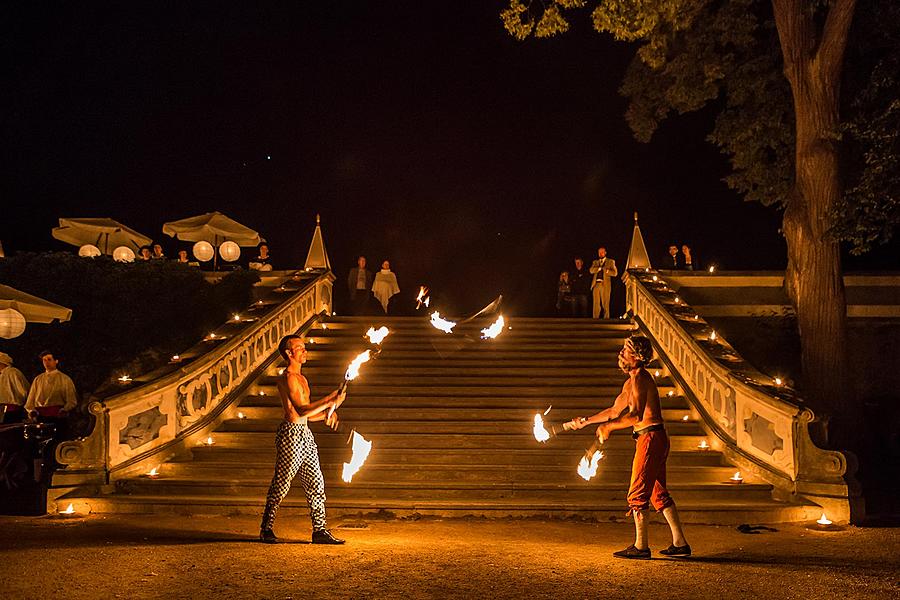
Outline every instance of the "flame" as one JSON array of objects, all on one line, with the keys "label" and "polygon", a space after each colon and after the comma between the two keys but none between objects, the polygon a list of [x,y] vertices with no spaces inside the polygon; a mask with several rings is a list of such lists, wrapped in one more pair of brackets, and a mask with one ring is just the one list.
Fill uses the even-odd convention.
[{"label": "flame", "polygon": [[688,421],[689,419],[689,415],[685,415],[682,417],[682,421]]},{"label": "flame", "polygon": [[535,438],[538,442],[545,442],[550,439],[550,434],[544,426],[543,420],[541,414],[534,414],[534,419],[533,434]]},{"label": "flame", "polygon": [[233,315],[233,319],[234,321],[239,322],[241,321],[241,316],[237,313]]},{"label": "flame", "polygon": [[717,339],[717,335],[715,331],[713,330],[710,334],[709,339],[710,341],[714,341]]},{"label": "flame", "polygon": [[427,297],[428,289],[426,286],[420,286],[419,292],[416,298],[417,305],[415,310],[418,310],[423,303],[428,308],[429,298]]},{"label": "flame", "polygon": [[431,324],[436,328],[446,333],[452,333],[453,326],[455,328],[456,323],[445,319],[441,317],[438,311],[431,314]]},{"label": "flame", "polygon": [[741,482],[744,480],[743,479],[739,471],[736,471],[732,477],[729,479],[734,482]]},{"label": "flame", "polygon": [[503,316],[500,314],[496,321],[489,327],[481,330],[482,339],[493,339],[497,337],[502,332],[505,325],[505,321]]},{"label": "flame", "polygon": [[552,405],[550,405],[543,413],[544,417],[545,416],[549,413],[552,408]]},{"label": "flame", "polygon": [[376,330],[372,327],[369,328],[365,335],[369,339],[370,343],[378,345],[389,335],[390,331],[385,325]]},{"label": "flame", "polygon": [[828,519],[825,512],[823,512],[820,518],[815,522],[821,525],[831,525],[832,521]]},{"label": "flame", "polygon": [[779,377],[774,378],[774,380],[775,386],[780,386],[783,384],[783,380]]},{"label": "flame", "polygon": [[349,381],[355,379],[359,374],[359,370],[362,364],[369,361],[371,357],[371,350],[365,350],[354,358],[348,367],[345,374],[345,380]]},{"label": "flame", "polygon": [[59,514],[63,514],[70,515],[75,513],[74,505],[70,502],[68,506],[65,510],[59,511]]},{"label": "flame", "polygon": [[708,450],[710,447],[707,441],[704,439],[699,443],[698,448],[700,450]]},{"label": "flame", "polygon": [[578,473],[584,480],[588,481],[596,475],[598,468],[598,463],[604,456],[603,452],[597,449],[590,458],[587,456],[583,456],[577,468]]},{"label": "flame", "polygon": [[713,265],[709,267],[709,273],[714,273],[715,271],[715,266]]},{"label": "flame", "polygon": [[177,362],[181,360],[181,359],[180,355],[176,354],[171,357],[172,362]]},{"label": "flame", "polygon": [[118,378],[119,383],[127,383],[132,381],[132,379],[129,375],[125,374]]},{"label": "flame", "polygon": [[159,474],[159,466],[152,468],[147,474],[148,477],[157,477]]},{"label": "flame", "polygon": [[204,443],[209,446],[214,445],[215,442],[213,437],[212,436],[208,436]]},{"label": "flame", "polygon": [[342,479],[347,483],[351,482],[353,475],[357,473],[364,463],[371,450],[372,442],[369,441],[355,431],[352,432],[352,454],[350,462],[343,464]]},{"label": "flame", "polygon": [[237,416],[239,420],[240,419],[244,419],[246,418],[244,414],[242,412],[238,412]]},{"label": "flame", "polygon": [[425,298],[423,303],[426,308],[430,307],[430,296],[429,296]]}]

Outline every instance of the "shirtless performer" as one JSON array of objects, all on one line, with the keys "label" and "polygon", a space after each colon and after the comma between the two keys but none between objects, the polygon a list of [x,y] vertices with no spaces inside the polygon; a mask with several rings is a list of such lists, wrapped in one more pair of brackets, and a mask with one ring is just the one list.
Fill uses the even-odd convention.
[{"label": "shirtless performer", "polygon": [[284,412],[284,419],[278,427],[275,440],[276,450],[275,472],[268,492],[266,504],[261,523],[260,540],[266,543],[277,543],[278,539],[272,530],[276,514],[280,504],[289,491],[293,478],[299,473],[309,507],[312,524],[312,544],[343,544],[344,540],[335,538],[326,527],[324,480],[320,467],[317,448],[313,435],[308,425],[309,421],[325,421],[330,428],[336,429],[338,425],[337,413],[333,412],[326,418],[327,411],[340,406],[346,395],[336,391],[315,402],[310,402],[310,389],[307,380],[301,373],[301,366],[306,362],[307,354],[303,338],[297,335],[289,335],[282,338],[279,344],[279,352],[289,364],[277,380],[277,386]]},{"label": "shirtless performer", "polygon": [[644,367],[653,359],[652,343],[644,336],[633,336],[627,339],[618,357],[619,367],[629,376],[613,406],[590,417],[573,419],[568,426],[576,430],[599,422],[597,433],[598,441],[601,445],[614,430],[634,427],[632,436],[636,441],[636,449],[627,501],[635,523],[636,535],[635,544],[613,554],[617,557],[632,559],[650,559],[651,553],[648,544],[646,514],[649,504],[663,514],[671,529],[673,541],[670,547],[658,552],[665,556],[689,556],[692,551],[684,536],[677,509],[666,488],[666,461],[669,451],[669,441],[664,427],[658,390],[652,377]]}]

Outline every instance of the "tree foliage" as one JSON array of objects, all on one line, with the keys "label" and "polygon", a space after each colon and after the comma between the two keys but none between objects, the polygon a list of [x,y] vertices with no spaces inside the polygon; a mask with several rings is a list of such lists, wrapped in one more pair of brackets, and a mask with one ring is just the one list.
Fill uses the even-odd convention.
[{"label": "tree foliage", "polygon": [[[728,157],[733,170],[724,180],[747,200],[784,208],[789,200],[794,179],[794,125],[791,89],[783,74],[783,60],[769,0],[604,0],[594,3],[590,16],[594,29],[620,40],[639,43],[637,53],[628,68],[620,92],[629,99],[626,118],[637,140],[648,141],[667,117],[697,110],[713,102],[720,108],[708,139]],[[861,2],[852,32],[854,52],[848,53],[844,86],[844,126],[833,135],[842,139],[848,159],[843,174],[846,189],[835,211],[832,234],[836,239],[849,242],[853,252],[860,253],[889,240],[900,219],[900,77],[900,8],[893,2],[871,0]],[[590,6],[585,0],[559,0],[539,5],[515,0],[500,14],[505,27],[514,38],[547,37],[568,30],[568,20]],[[821,12],[828,9],[828,1],[810,2],[809,10]]]}]

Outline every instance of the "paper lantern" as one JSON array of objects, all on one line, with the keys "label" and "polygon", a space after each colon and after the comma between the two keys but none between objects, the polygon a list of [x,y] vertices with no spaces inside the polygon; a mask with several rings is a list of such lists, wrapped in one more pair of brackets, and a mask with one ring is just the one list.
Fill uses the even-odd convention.
[{"label": "paper lantern", "polygon": [[219,248],[219,254],[224,261],[231,262],[236,261],[240,256],[241,251],[237,243],[230,241],[224,241]]},{"label": "paper lantern", "polygon": [[96,246],[89,244],[85,244],[79,248],[78,255],[82,257],[89,257],[93,258],[101,255],[101,251]]},{"label": "paper lantern", "polygon": [[198,261],[205,262],[211,260],[214,256],[214,251],[213,247],[209,242],[203,241],[199,241],[193,245],[192,253]]},{"label": "paper lantern", "polygon": [[11,339],[19,336],[24,332],[26,325],[25,317],[19,311],[11,309],[0,310],[0,337],[7,339]]},{"label": "paper lantern", "polygon": [[121,262],[133,262],[135,259],[135,255],[134,251],[126,246],[118,246],[113,252],[113,256],[114,260]]}]

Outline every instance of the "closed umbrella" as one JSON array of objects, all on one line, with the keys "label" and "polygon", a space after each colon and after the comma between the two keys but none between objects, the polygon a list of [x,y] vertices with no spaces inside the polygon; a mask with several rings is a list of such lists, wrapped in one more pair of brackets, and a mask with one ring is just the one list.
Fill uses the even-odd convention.
[{"label": "closed umbrella", "polygon": [[22,314],[27,322],[42,323],[50,323],[56,320],[63,322],[70,320],[72,314],[72,310],[5,285],[0,285],[0,310],[13,309]]},{"label": "closed umbrella", "polygon": [[150,245],[152,239],[110,218],[59,218],[59,226],[52,230],[53,237],[64,242],[80,247],[86,244],[96,245],[104,254],[110,255],[118,246],[125,246],[138,250],[143,246]]},{"label": "closed umbrella", "polygon": [[215,248],[218,256],[218,248],[224,241],[231,241],[236,243],[240,246],[256,246],[265,240],[257,232],[219,212],[210,212],[205,214],[165,223],[162,230],[166,234],[179,240],[196,242],[203,241],[210,242]]}]

